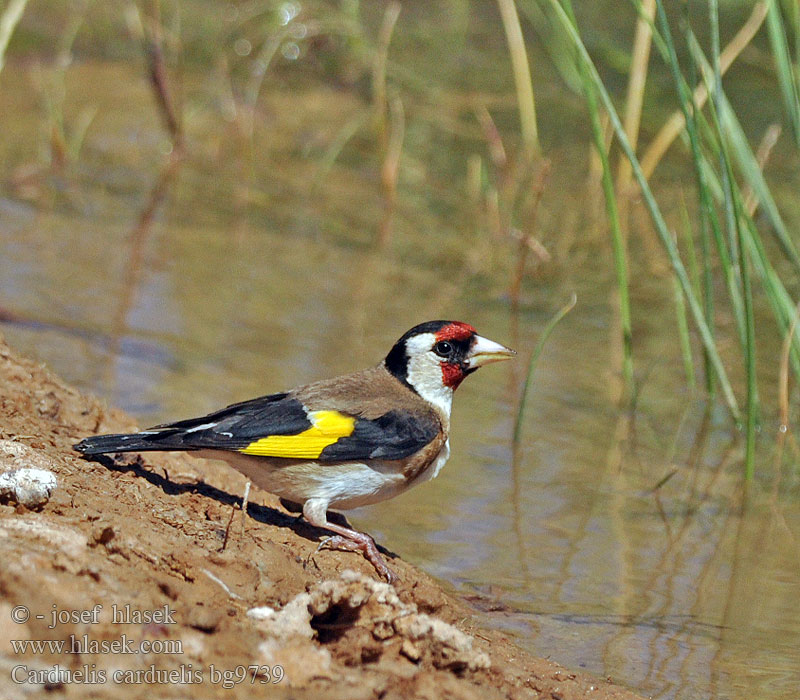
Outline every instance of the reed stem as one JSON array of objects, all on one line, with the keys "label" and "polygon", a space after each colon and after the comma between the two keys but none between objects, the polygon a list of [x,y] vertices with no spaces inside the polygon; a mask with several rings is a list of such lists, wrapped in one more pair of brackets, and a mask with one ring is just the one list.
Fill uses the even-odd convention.
[{"label": "reed stem", "polygon": [[[579,69],[590,118],[596,151],[601,165],[601,179],[611,239],[617,287],[619,297],[620,317],[623,345],[623,375],[628,398],[632,401],[634,394],[634,383],[632,345],[632,330],[630,306],[628,269],[626,243],[621,229],[619,213],[604,131],[597,102],[596,91],[584,66],[580,65]],[[572,22],[576,22],[571,0],[564,0],[564,6]],[[638,132],[638,120],[634,120],[637,126],[633,129],[634,137]]]},{"label": "reed stem", "polygon": [[[686,125],[685,114],[682,109],[677,109],[664,124],[645,150],[641,160],[641,166],[645,176],[648,180],[677,136],[681,133]],[[766,18],[769,2],[757,2],[746,22],[726,46],[720,55],[720,71],[724,75],[743,49],[748,46],[757,33]],[[709,96],[705,84],[701,82],[694,90],[692,97],[692,103],[697,110],[702,108]]]},{"label": "reed stem", "polygon": [[530,158],[538,156],[540,152],[534,93],[530,70],[529,61],[522,31],[514,0],[498,0],[498,4],[507,39],[512,66],[519,108],[523,143]]},{"label": "reed stem", "polygon": [[[625,106],[624,127],[632,148],[636,150],[638,139],[648,66],[652,41],[652,26],[656,8],[656,0],[643,0],[642,7],[642,15],[638,18],[635,31],[631,62],[631,68],[627,91]],[[617,192],[623,197],[627,195],[630,188],[632,171],[629,161],[621,158],[618,169],[617,182]]]},{"label": "reed stem", "polygon": [[28,0],[9,0],[0,17],[0,72],[2,72],[5,62],[5,55],[7,47],[12,35],[24,12]]},{"label": "reed stem", "polygon": [[625,155],[631,162],[634,176],[638,183],[654,226],[682,288],[703,344],[709,354],[712,367],[720,383],[725,400],[734,419],[740,420],[740,411],[708,323],[693,291],[687,273],[657,202],[642,171],[641,166],[628,141],[612,100],[601,79],[576,29],[558,0],[548,0],[554,14],[576,49],[579,58],[586,68],[610,118],[616,136]]}]

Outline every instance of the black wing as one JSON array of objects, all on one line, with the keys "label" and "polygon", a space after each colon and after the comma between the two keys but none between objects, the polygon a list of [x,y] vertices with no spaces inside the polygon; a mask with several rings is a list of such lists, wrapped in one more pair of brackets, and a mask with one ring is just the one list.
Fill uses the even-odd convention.
[{"label": "black wing", "polygon": [[100,454],[113,452],[191,450],[207,449],[238,450],[263,437],[270,435],[294,435],[311,427],[311,422],[301,402],[286,393],[278,393],[231,405],[223,409],[204,416],[162,425],[135,434],[105,435],[86,438],[74,447],[85,454]]},{"label": "black wing", "polygon": [[[402,411],[391,411],[373,420],[333,410],[310,411],[297,399],[285,392],[261,397],[233,405],[205,416],[163,425],[135,434],[98,436],[87,438],[75,446],[77,450],[90,455],[116,452],[194,450],[227,450],[274,458],[311,459],[322,462],[374,459],[396,460],[406,458],[421,449],[436,437],[441,427],[433,416]],[[335,429],[320,435],[313,430],[321,413],[334,419]]]},{"label": "black wing", "polygon": [[391,411],[373,420],[357,418],[353,433],[349,436],[340,438],[334,443],[323,449],[319,457],[319,461],[344,461],[364,459],[375,459],[396,460],[403,459],[417,452],[434,439],[439,432],[440,426],[434,417],[402,411]]}]

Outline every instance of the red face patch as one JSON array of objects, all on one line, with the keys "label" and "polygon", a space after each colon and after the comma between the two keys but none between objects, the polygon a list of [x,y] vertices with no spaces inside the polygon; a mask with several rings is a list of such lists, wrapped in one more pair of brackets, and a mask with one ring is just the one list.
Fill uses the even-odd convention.
[{"label": "red face patch", "polygon": [[456,363],[441,362],[442,380],[444,385],[455,390],[460,384],[466,376],[460,365]]},{"label": "red face patch", "polygon": [[476,329],[467,323],[459,322],[452,322],[440,329],[435,335],[436,341],[449,340],[463,341],[467,340],[476,334]]}]

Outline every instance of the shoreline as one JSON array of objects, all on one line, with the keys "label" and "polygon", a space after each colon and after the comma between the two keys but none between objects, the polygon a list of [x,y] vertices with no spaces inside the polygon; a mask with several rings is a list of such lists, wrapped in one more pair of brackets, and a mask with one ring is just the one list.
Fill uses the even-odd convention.
[{"label": "shoreline", "polygon": [[[402,697],[497,698],[583,698],[631,700],[641,697],[622,687],[568,669],[520,650],[507,635],[478,626],[466,602],[447,593],[437,581],[396,556],[390,563],[401,579],[395,588],[378,581],[370,564],[353,553],[316,549],[321,532],[281,508],[277,497],[252,487],[246,520],[239,511],[245,478],[223,463],[195,459],[183,454],[152,453],[89,463],[70,447],[87,434],[136,430],[131,418],[66,384],[46,368],[15,353],[0,336],[0,472],[31,466],[54,473],[58,483],[44,506],[31,510],[7,498],[0,501],[0,670],[0,694],[12,700],[30,696],[32,685],[50,689],[49,698],[81,697],[91,685],[92,697],[140,697],[145,684],[158,688],[159,697],[255,697],[398,698]],[[113,608],[138,614],[113,618]],[[80,643],[77,651],[63,651],[70,640]]]}]

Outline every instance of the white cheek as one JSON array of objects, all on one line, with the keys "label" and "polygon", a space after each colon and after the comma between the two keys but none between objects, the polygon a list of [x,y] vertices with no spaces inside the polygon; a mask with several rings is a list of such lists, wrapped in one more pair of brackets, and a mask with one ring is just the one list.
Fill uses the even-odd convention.
[{"label": "white cheek", "polygon": [[449,418],[452,403],[453,389],[444,385],[440,359],[432,353],[431,349],[436,339],[434,333],[423,333],[408,340],[406,351],[408,359],[407,380],[420,396],[440,409]]},{"label": "white cheek", "polygon": [[409,358],[407,377],[408,381],[422,398],[439,408],[448,418],[451,411],[453,388],[444,385],[442,371],[440,362],[429,353]]}]

